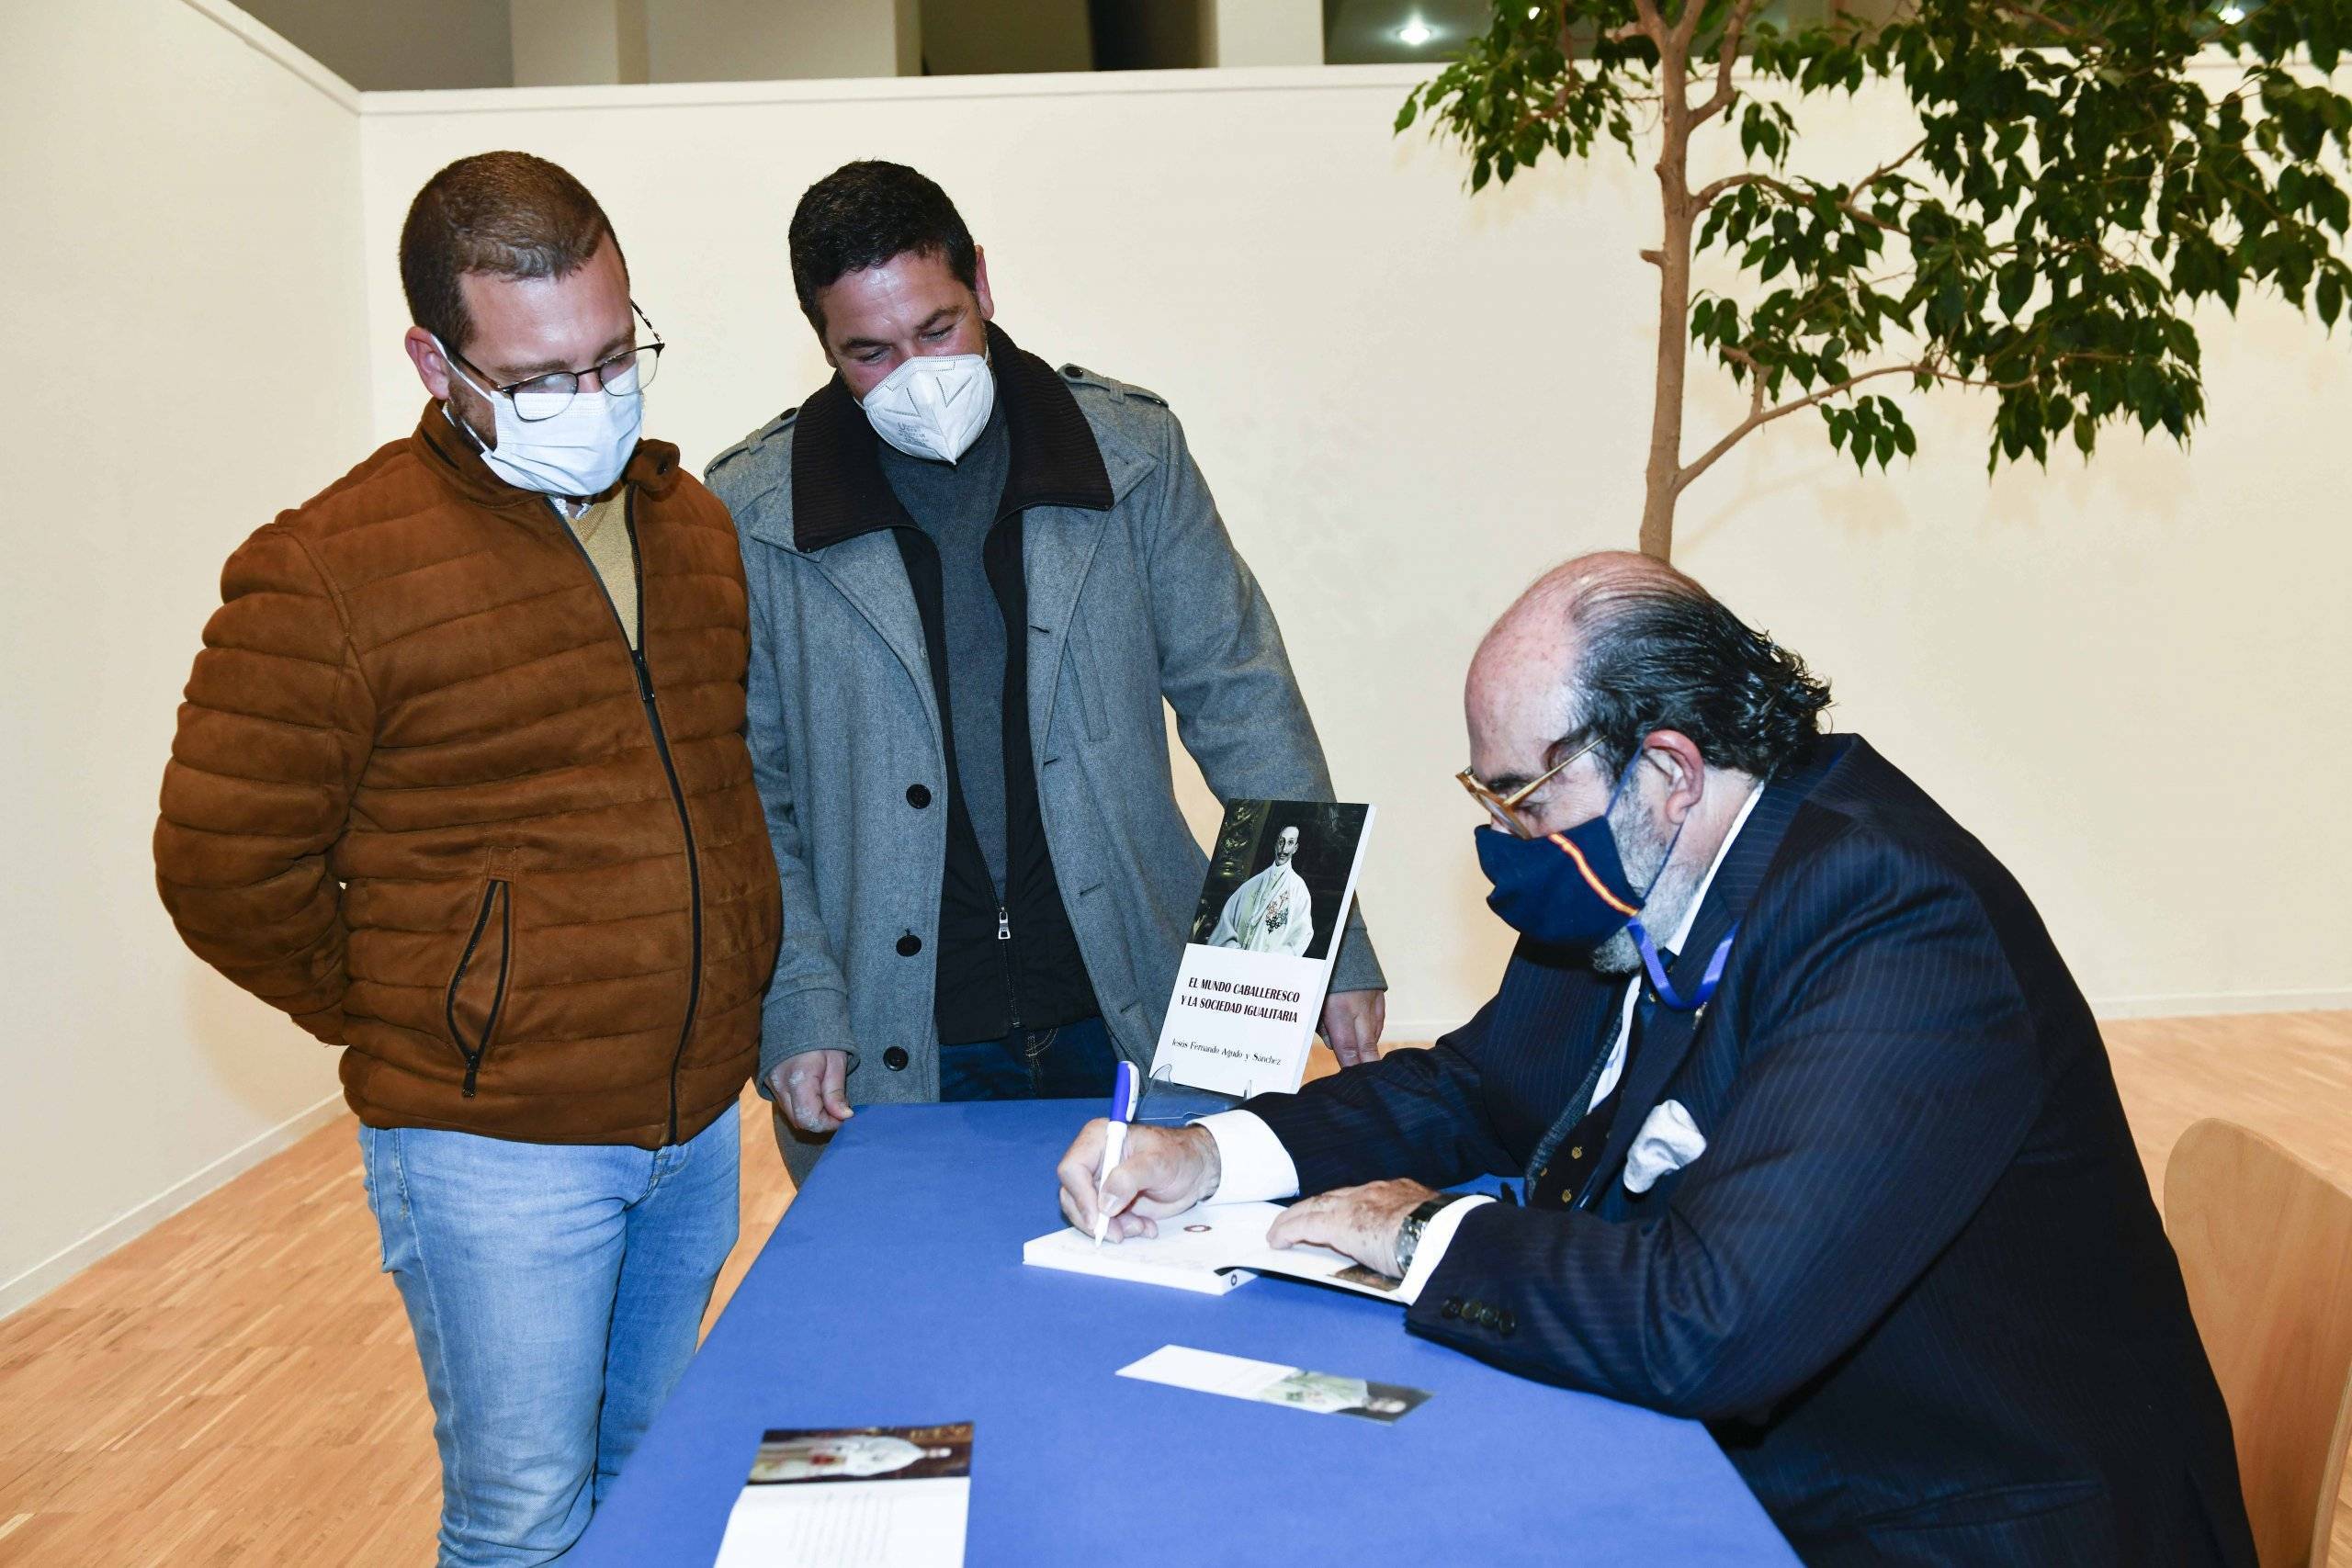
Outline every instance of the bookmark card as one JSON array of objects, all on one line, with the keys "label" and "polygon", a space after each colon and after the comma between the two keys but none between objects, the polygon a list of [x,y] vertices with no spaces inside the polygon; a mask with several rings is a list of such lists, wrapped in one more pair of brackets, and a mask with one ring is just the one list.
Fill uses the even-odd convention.
[{"label": "bookmark card", "polygon": [[1230,1096],[1296,1089],[1301,1081],[1352,898],[1374,814],[1368,804],[1256,800],[1230,804],[1211,852],[1209,870],[1153,1062],[1152,1078]]},{"label": "bookmark card", "polygon": [[734,1506],[714,1568],[956,1568],[964,1560],[973,1426],[961,1423],[938,1426],[766,1431],[745,1486]]},{"label": "bookmark card", "polygon": [[1393,1424],[1431,1397],[1427,1391],[1325,1373],[1178,1346],[1167,1346],[1120,1370],[1119,1376],[1320,1414],[1340,1415],[1383,1424]]}]

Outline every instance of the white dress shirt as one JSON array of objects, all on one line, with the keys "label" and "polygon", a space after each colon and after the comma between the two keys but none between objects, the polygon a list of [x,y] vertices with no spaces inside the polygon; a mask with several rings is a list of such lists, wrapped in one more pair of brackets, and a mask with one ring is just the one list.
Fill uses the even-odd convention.
[{"label": "white dress shirt", "polygon": [[[1218,1148],[1221,1179],[1209,1202],[1265,1201],[1295,1197],[1300,1190],[1295,1165],[1270,1126],[1253,1112],[1239,1110],[1205,1116],[1194,1123],[1208,1129]],[[1438,1265],[1460,1224],[1475,1206],[1496,1201],[1487,1196],[1465,1195],[1441,1210],[1425,1226],[1398,1296],[1410,1304]],[[1688,939],[1716,873],[1764,791],[1760,784],[1750,790],[1697,887],[1667,949],[1678,954]],[[1597,1107],[1615,1090],[1623,1070],[1630,1023],[1644,976],[1638,970],[1626,983],[1614,1037],[1589,1102]]]}]

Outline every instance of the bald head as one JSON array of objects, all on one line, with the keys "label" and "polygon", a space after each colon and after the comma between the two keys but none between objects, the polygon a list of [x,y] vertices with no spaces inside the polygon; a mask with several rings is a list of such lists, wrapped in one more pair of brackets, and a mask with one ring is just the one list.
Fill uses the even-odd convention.
[{"label": "bald head", "polygon": [[1501,615],[1483,640],[1469,670],[1464,700],[1474,732],[1482,719],[1499,720],[1510,710],[1533,708],[1559,721],[1558,735],[1571,728],[1571,688],[1580,630],[1609,607],[1644,594],[1683,594],[1703,601],[1706,593],[1693,580],[1654,558],[1635,552],[1608,551],[1578,556],[1544,573]]},{"label": "bald head", "polygon": [[1688,575],[1653,558],[1626,551],[1580,555],[1544,574],[1506,611],[1482,642],[1467,675],[1465,703],[1475,772],[1498,793],[1508,794],[1591,741],[1593,771],[1613,777],[1648,734],[1670,732],[1687,737],[1705,764],[1769,778],[1815,735],[1829,693],[1796,658],[1743,623]]}]

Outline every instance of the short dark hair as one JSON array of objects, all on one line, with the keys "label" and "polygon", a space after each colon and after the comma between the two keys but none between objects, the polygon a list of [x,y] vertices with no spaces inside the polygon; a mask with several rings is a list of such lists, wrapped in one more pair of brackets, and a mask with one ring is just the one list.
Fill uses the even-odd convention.
[{"label": "short dark hair", "polygon": [[588,262],[605,240],[619,244],[605,211],[584,186],[557,164],[525,152],[501,150],[459,159],[437,172],[413,198],[402,228],[400,250],[401,276],[413,320],[454,352],[463,352],[474,328],[459,282],[469,273],[512,278],[566,277]]},{"label": "short dark hair", "polygon": [[967,227],[944,188],[913,168],[891,162],[866,160],[847,164],[811,186],[801,197],[789,226],[790,264],[797,295],[805,315],[821,337],[824,328],[817,300],[819,292],[848,273],[876,266],[908,253],[943,257],[955,276],[969,288],[977,287],[977,248]]},{"label": "short dark hair", "polygon": [[1597,754],[1610,773],[1621,773],[1647,732],[1668,728],[1690,736],[1710,764],[1770,779],[1804,753],[1821,730],[1820,716],[1831,702],[1829,685],[1811,673],[1802,659],[1748,626],[1688,576],[1662,567],[1633,581],[1603,573],[1574,592],[1566,608],[1579,652],[1569,687],[1580,735],[1598,740]]}]

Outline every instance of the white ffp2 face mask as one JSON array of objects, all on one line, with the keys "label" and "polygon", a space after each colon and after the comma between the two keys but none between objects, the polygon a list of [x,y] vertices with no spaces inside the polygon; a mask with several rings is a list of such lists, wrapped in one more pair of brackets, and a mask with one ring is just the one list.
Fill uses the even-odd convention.
[{"label": "white ffp2 face mask", "polygon": [[905,360],[868,393],[860,404],[877,434],[893,447],[911,457],[955,463],[971,447],[989,423],[994,405],[995,383],[986,356],[978,355],[917,355]]},{"label": "white ffp2 face mask", "polygon": [[[495,446],[481,449],[484,463],[503,480],[518,488],[549,495],[585,497],[601,494],[618,479],[639,441],[643,396],[636,388],[635,368],[613,378],[613,390],[578,390],[560,410],[546,419],[525,420],[518,406],[561,399],[562,393],[499,393],[474,381],[443,348],[449,369],[487,400],[493,412]],[[480,445],[462,419],[451,421]]]}]

